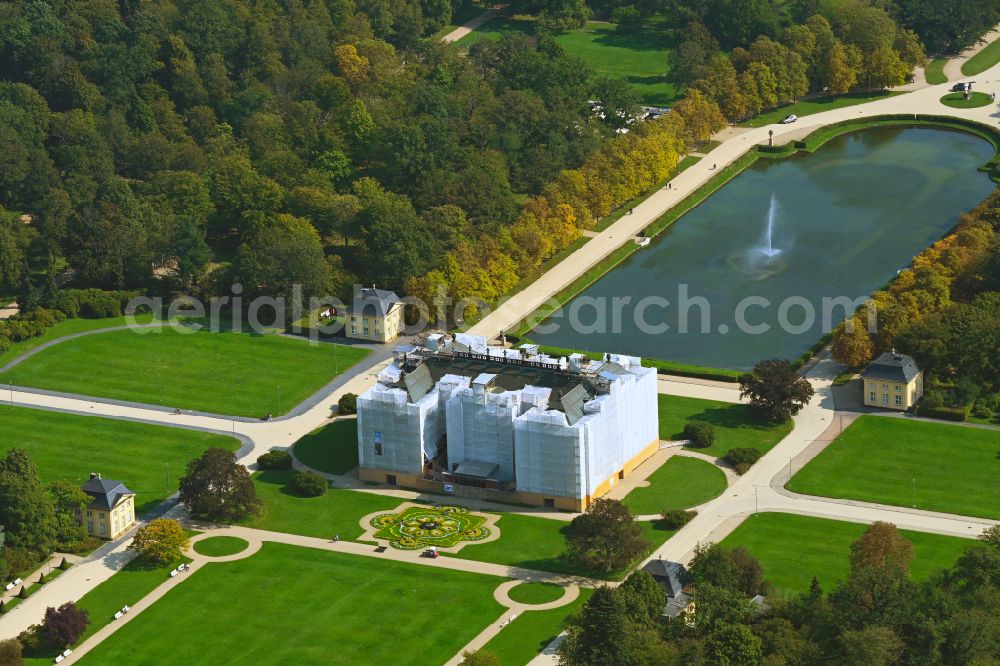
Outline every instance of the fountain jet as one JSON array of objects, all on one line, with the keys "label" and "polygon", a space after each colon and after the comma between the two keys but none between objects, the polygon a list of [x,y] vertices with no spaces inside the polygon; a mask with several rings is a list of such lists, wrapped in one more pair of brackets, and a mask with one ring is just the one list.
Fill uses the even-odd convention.
[{"label": "fountain jet", "polygon": [[773,227],[777,206],[777,202],[774,193],[772,193],[767,217],[766,238],[766,247],[762,247],[761,250],[768,258],[772,258],[781,253],[781,249],[775,249],[773,246]]}]

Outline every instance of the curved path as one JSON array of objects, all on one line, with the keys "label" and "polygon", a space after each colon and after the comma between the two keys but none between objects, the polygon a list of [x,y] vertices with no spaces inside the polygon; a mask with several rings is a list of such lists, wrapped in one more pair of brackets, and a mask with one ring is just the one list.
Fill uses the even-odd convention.
[{"label": "curved path", "polygon": [[[962,79],[967,79],[972,78],[964,75],[961,70],[962,66],[972,57],[981,51],[990,43],[1000,37],[1000,24],[991,31],[982,37],[982,39],[974,45],[962,51],[957,57],[949,59],[944,66],[943,71],[950,85]],[[974,76],[981,79],[992,70]]]}]

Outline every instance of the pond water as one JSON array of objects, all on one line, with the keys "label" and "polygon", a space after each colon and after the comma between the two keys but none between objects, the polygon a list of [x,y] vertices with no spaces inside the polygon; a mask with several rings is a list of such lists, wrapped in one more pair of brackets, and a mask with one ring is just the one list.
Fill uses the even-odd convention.
[{"label": "pond water", "polygon": [[832,139],[815,153],[776,161],[761,159],[589,288],[528,334],[533,341],[553,346],[631,354],[715,367],[744,369],[765,358],[796,358],[846,316],[842,300],[862,299],[886,284],[920,252],[955,226],[960,214],[973,208],[991,192],[995,184],[975,169],[993,157],[993,148],[983,139],[957,131],[921,128],[891,128],[860,131]]}]

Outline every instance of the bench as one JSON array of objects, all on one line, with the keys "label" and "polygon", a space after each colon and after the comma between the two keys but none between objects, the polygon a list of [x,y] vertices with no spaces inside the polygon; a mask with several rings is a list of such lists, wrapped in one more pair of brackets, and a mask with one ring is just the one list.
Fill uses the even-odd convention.
[{"label": "bench", "polygon": [[10,591],[12,588],[13,590],[14,584],[12,583],[8,583],[5,587],[5,591]]},{"label": "bench", "polygon": [[64,660],[65,656],[64,658],[63,655],[59,654],[61,655],[56,656],[54,662],[55,663],[59,663]]},{"label": "bench", "polygon": [[171,578],[176,576],[179,572],[178,569],[174,568],[169,574],[169,575]]},{"label": "bench", "polygon": [[117,611],[114,615],[114,619],[116,620],[120,618],[123,614],[123,612],[121,611]]}]

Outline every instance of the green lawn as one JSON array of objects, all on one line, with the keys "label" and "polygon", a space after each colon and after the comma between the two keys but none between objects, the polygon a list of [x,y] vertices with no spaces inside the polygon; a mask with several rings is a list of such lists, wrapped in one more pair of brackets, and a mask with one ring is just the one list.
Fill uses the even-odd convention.
[{"label": "green lawn", "polygon": [[188,462],[197,457],[207,448],[215,446],[235,451],[239,448],[238,440],[220,435],[119,420],[69,414],[17,407],[0,406],[0,453],[15,446],[26,449],[38,468],[43,481],[66,479],[82,485],[92,472],[99,472],[106,478],[122,480],[136,495],[136,512],[142,514],[176,491],[178,480]]},{"label": "green lawn", "polygon": [[[582,575],[615,580],[623,578],[630,571],[622,570],[609,573],[585,570],[563,558],[566,548],[564,533],[570,521],[562,521],[522,514],[494,512],[501,516],[496,524],[501,533],[501,538],[493,542],[471,544],[464,547],[454,557],[571,575]],[[645,536],[651,543],[650,551],[665,542],[675,532],[661,528],[660,521],[639,521]]]},{"label": "green lawn", "polygon": [[318,470],[334,474],[344,474],[358,466],[357,422],[355,418],[337,420],[310,433],[296,442],[292,450],[294,456],[302,463]]},{"label": "green lawn", "polygon": [[231,555],[239,553],[246,549],[250,545],[246,540],[238,537],[226,536],[215,536],[206,538],[194,543],[193,548],[199,554],[210,557],[218,557]]},{"label": "green lawn", "polygon": [[545,604],[559,599],[563,596],[565,591],[563,587],[552,583],[525,582],[515,586],[508,592],[509,598],[520,603],[531,604]]},{"label": "green lawn", "polygon": [[578,612],[593,593],[593,589],[581,589],[579,597],[569,604],[552,610],[523,612],[510,624],[484,646],[483,651],[495,654],[503,666],[523,666],[528,663],[564,629],[570,616]]},{"label": "green lawn", "polygon": [[855,105],[900,94],[900,92],[863,92],[804,100],[765,112],[756,117],[740,123],[740,125],[750,127],[759,127],[778,122],[792,113],[800,118],[809,115]]},{"label": "green lawn", "polygon": [[988,518],[1000,518],[1000,431],[876,416],[862,416],[848,428],[818,456],[793,477],[788,486],[791,490],[808,494],[852,499]]},{"label": "green lawn", "polygon": [[336,488],[330,488],[325,496],[305,498],[291,494],[287,489],[287,484],[294,471],[257,473],[254,478],[257,495],[265,507],[261,515],[244,521],[240,524],[261,529],[331,539],[338,533],[342,539],[355,540],[364,533],[359,521],[365,515],[378,511],[390,511],[399,506],[404,500],[399,498],[352,490]]},{"label": "green lawn", "polygon": [[943,70],[948,59],[943,58],[939,58],[931,61],[926,67],[924,72],[926,81],[930,84],[935,85],[946,83],[948,80]]},{"label": "green lawn", "polygon": [[[47,342],[63,337],[77,333],[126,325],[126,317],[122,316],[113,318],[97,319],[75,318],[66,320],[46,329],[43,335],[13,344],[10,349],[5,352],[0,352],[0,368],[17,357]],[[134,316],[137,323],[148,323],[152,321],[152,316],[148,314]]]},{"label": "green lawn", "polygon": [[990,95],[980,92],[973,92],[968,100],[964,93],[956,92],[947,94],[940,99],[940,102],[946,106],[961,109],[982,107],[991,104],[993,100]]},{"label": "green lawn", "polygon": [[[721,543],[728,547],[745,546],[762,564],[766,578],[772,583],[779,594],[788,596],[807,591],[814,575],[818,578],[824,590],[829,591],[849,574],[850,544],[857,540],[866,529],[866,525],[805,516],[777,513],[761,513],[749,517]],[[918,532],[902,531],[903,536],[914,543],[914,558],[909,566],[915,580],[923,580],[942,568],[950,567],[972,542],[971,540]]]},{"label": "green lawn", "polygon": [[700,504],[720,495],[725,489],[727,484],[725,475],[722,470],[703,460],[679,456],[671,456],[664,464],[648,477],[649,486],[635,488],[627,494],[623,501],[633,513],[639,515],[659,514],[667,510],[688,508]]},{"label": "green lawn", "polygon": [[[642,103],[653,105],[671,105],[683,95],[684,89],[667,80],[671,51],[675,41],[670,32],[657,22],[650,22],[633,29],[621,30],[614,24],[603,22],[588,22],[584,28],[556,36],[555,40],[571,54],[581,58],[593,71],[596,77],[624,78],[640,94]],[[510,17],[496,17],[459,41],[462,46],[469,46],[483,39],[499,39],[501,32],[510,31],[534,34],[534,20],[530,16],[517,15]]]},{"label": "green lawn", "polygon": [[988,69],[1000,61],[1000,40],[996,40],[987,45],[986,47],[963,64],[961,68],[962,75],[971,76],[976,75]]},{"label": "green lawn", "polygon": [[80,663],[177,664],[373,664],[420,665],[445,663],[484,628],[502,615],[504,609],[491,595],[502,578],[467,573],[266,542],[260,552],[248,558],[227,563],[208,564],[85,656]]},{"label": "green lawn", "polygon": [[[190,562],[187,557],[163,566],[153,566],[140,559],[134,559],[105,581],[76,601],[77,605],[89,613],[89,623],[80,641],[81,642],[112,621],[114,614],[126,605],[133,605],[169,578],[169,572],[181,562]],[[50,665],[55,655],[55,651],[51,650],[24,660],[27,665]]]},{"label": "green lawn", "polygon": [[[271,412],[276,415],[287,412],[335,377],[332,346],[328,344],[312,345],[305,341],[284,336],[205,331],[185,334],[166,326],[157,333],[125,330],[93,335],[56,345],[37,354],[0,376],[0,383],[13,382],[18,385],[216,413],[259,417]],[[368,351],[349,346],[337,346],[338,368],[343,371],[366,356]]]},{"label": "green lawn", "polygon": [[693,420],[706,421],[714,425],[716,438],[712,447],[691,449],[706,454],[722,458],[731,448],[742,447],[757,448],[763,455],[792,430],[790,422],[775,425],[754,415],[747,405],[660,394],[658,395],[660,427],[660,438],[666,440],[681,440],[683,429],[687,422]]}]

